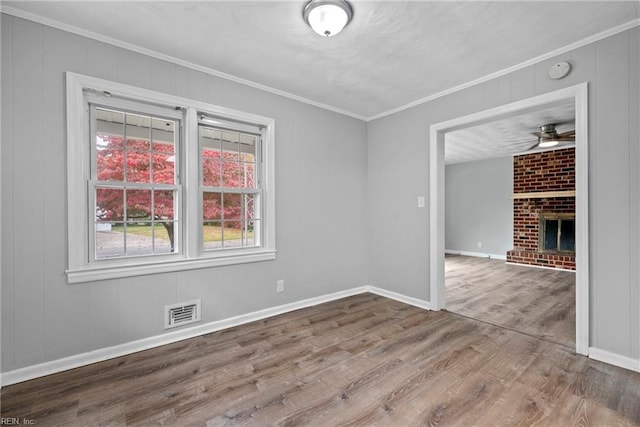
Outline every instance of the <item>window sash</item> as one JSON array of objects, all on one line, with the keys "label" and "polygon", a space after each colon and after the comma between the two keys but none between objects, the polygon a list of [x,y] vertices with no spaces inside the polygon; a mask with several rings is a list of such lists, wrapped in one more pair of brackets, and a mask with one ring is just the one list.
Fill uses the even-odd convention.
[{"label": "window sash", "polygon": [[[184,251],[182,225],[182,187],[180,183],[180,162],[182,118],[175,110],[108,96],[100,96],[93,93],[85,97],[89,113],[88,117],[90,133],[90,178],[88,182],[88,263],[99,265],[105,261],[124,260],[146,257],[176,257],[182,255]],[[116,126],[122,126],[122,160],[123,176],[122,180],[97,180],[99,172],[97,138],[99,132],[97,123],[99,110],[124,115],[122,123],[116,122]],[[173,123],[173,145],[174,169],[173,184],[154,182],[153,166],[155,153],[162,153],[154,149],[155,137],[152,123],[156,119],[165,120]],[[99,189],[114,189],[123,191],[122,220],[106,221],[98,221],[96,214],[98,207],[97,193]],[[122,252],[110,255],[100,254],[97,239],[99,223],[110,224],[123,224]],[[136,140],[148,141],[150,149],[142,151],[128,149],[129,138],[134,136],[127,134],[127,114],[149,119],[149,136],[136,136]],[[138,221],[128,217],[127,190],[144,190],[150,192],[149,209],[149,219],[142,219]],[[127,227],[134,223],[149,223],[151,230],[150,250],[139,250],[137,254],[128,245]],[[128,155],[129,151],[149,155],[149,182],[128,181]],[[173,214],[171,220],[162,221],[155,218],[155,191],[171,191],[173,195]],[[156,224],[173,223],[173,234],[170,238],[170,251],[156,251]]]},{"label": "window sash", "polygon": [[[238,247],[247,248],[253,248],[262,246],[263,237],[263,229],[261,215],[261,191],[241,192],[225,191],[215,192],[201,191],[201,204],[203,211],[200,224],[200,251],[205,252],[238,249]],[[220,217],[207,219],[204,218],[204,206],[205,194],[220,194],[221,207]],[[238,217],[226,217],[225,211],[229,206],[225,204],[225,195],[241,195],[240,204],[241,212]],[[220,240],[209,242],[205,242],[205,224],[213,225],[220,228]],[[225,239],[225,227],[230,224],[240,225],[233,228],[241,232],[240,241],[240,245],[230,242],[239,240],[237,234],[229,230],[229,234],[236,236],[232,239]],[[249,217],[247,210],[247,195],[251,195],[255,196],[252,203],[254,211],[253,217]],[[249,239],[248,228],[250,228],[251,239]],[[211,242],[220,242],[219,245]]]},{"label": "window sash", "polygon": [[[92,180],[97,180],[97,151],[95,141],[98,133],[97,126],[97,114],[96,110],[101,109],[126,114],[145,116],[164,120],[174,122],[174,158],[175,172],[174,183],[178,184],[180,180],[181,158],[182,124],[184,118],[181,112],[179,115],[176,111],[151,105],[118,98],[104,97],[99,98],[93,94],[88,96],[86,100],[89,116],[85,119],[89,121],[89,132],[91,140],[91,144],[90,175]],[[132,151],[127,149],[127,145],[123,140],[123,152]],[[150,153],[159,153],[151,147]],[[126,139],[126,132],[124,132],[123,139]],[[149,139],[151,145],[154,142]],[[122,182],[134,182],[126,180]]]},{"label": "window sash", "polygon": [[[225,230],[225,224],[237,222],[244,226],[241,239],[241,248],[254,248],[262,246],[264,228],[262,222],[263,213],[262,208],[262,160],[261,156],[263,139],[261,128],[241,123],[237,123],[217,118],[213,118],[200,114],[198,130],[199,174],[200,191],[199,204],[200,220],[199,229],[200,241],[199,248],[202,253],[221,251],[237,250],[238,246],[233,245],[225,246],[227,241],[224,236]],[[223,133],[226,131],[255,137],[253,150],[254,162],[249,162],[254,167],[253,187],[205,186],[204,167],[204,158],[202,154],[205,148],[204,143],[204,129]],[[207,193],[222,194],[222,204],[221,215],[219,219],[204,219],[204,200]],[[234,218],[226,219],[224,215],[225,208],[224,199],[224,194],[238,194],[242,196],[241,201],[242,211],[240,220]],[[220,247],[207,247],[205,240],[205,223],[220,223]],[[254,208],[257,212],[252,219],[247,218],[245,195],[255,195]],[[247,225],[252,220],[253,224],[253,245],[245,245],[249,240],[244,238]],[[223,185],[224,162],[220,156],[220,178],[219,183]],[[221,136],[219,149],[221,156],[224,151],[224,141]],[[242,143],[238,142],[238,155],[241,155]],[[238,158],[239,165],[244,163]],[[218,151],[214,147],[212,151]]]},{"label": "window sash", "polygon": [[[180,202],[182,198],[182,187],[178,185],[158,184],[159,185],[136,183],[122,183],[106,181],[97,181],[89,180],[88,189],[90,212],[94,212],[94,217],[89,219],[90,228],[89,239],[90,261],[99,263],[108,260],[152,256],[166,256],[183,253],[181,226],[182,219]],[[96,239],[98,224],[120,224],[147,223],[153,227],[165,223],[174,223],[173,245],[170,252],[155,252],[155,233],[151,235],[153,253],[135,255],[126,253],[126,235],[124,236],[125,242],[125,254],[117,256],[98,256],[98,251]],[[123,191],[123,215],[121,219],[99,221],[95,214],[97,207],[96,193],[100,189],[111,189]],[[128,216],[127,190],[145,190],[150,192],[150,208],[149,217],[137,219]],[[156,218],[154,212],[156,208],[155,192],[173,192],[173,211],[172,218],[168,219]]]}]

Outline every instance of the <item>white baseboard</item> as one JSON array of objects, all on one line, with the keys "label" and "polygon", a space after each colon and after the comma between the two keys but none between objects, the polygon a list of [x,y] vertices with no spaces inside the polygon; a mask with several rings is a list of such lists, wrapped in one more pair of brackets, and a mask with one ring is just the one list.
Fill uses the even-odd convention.
[{"label": "white baseboard", "polygon": [[589,357],[596,360],[633,371],[640,372],[640,359],[635,359],[625,356],[620,355],[604,350],[592,347],[589,347]]},{"label": "white baseboard", "polygon": [[[430,302],[373,286],[361,286],[355,288],[299,301],[201,325],[190,327],[156,336],[75,355],[2,373],[0,380],[2,386],[10,385],[98,362],[107,360],[210,333],[304,308],[347,297],[368,292],[395,300],[427,310],[431,310]],[[589,347],[589,358],[634,371],[640,372],[640,360],[631,358],[596,348]]]},{"label": "white baseboard", "polygon": [[475,252],[462,251],[447,249],[444,250],[445,254],[449,254],[467,256],[485,258],[495,259],[502,260],[506,260],[506,254],[502,255],[503,254],[494,254]]},{"label": "white baseboard", "polygon": [[406,296],[398,293],[375,287],[370,285],[368,291],[374,294],[389,298],[398,301],[421,308],[427,310],[431,310],[431,306],[429,301],[427,301],[411,297]]},{"label": "white baseboard", "polygon": [[13,384],[79,367],[172,343],[240,325],[300,309],[371,291],[371,286],[362,286],[347,290],[307,299],[221,320],[182,329],[163,334],[67,357],[2,373],[0,379],[0,384],[4,386]]}]

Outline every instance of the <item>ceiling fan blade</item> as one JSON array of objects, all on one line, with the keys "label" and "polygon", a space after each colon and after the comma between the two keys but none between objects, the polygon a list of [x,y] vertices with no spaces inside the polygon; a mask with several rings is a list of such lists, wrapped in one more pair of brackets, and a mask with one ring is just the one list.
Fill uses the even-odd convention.
[{"label": "ceiling fan blade", "polygon": [[554,139],[561,141],[575,141],[575,137],[573,136],[560,136]]},{"label": "ceiling fan blade", "polygon": [[575,130],[569,130],[571,131],[562,132],[564,133],[559,133],[557,136],[561,138],[566,137],[576,138],[575,137]]},{"label": "ceiling fan blade", "polygon": [[536,141],[533,145],[526,149],[526,151],[528,151],[532,150],[537,147],[538,147],[539,143],[539,142]]}]

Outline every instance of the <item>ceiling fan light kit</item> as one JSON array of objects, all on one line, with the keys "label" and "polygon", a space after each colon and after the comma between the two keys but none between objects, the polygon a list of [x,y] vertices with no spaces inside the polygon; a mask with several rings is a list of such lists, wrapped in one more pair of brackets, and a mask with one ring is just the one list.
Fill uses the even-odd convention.
[{"label": "ceiling fan light kit", "polygon": [[538,147],[543,148],[547,148],[555,146],[559,144],[559,143],[556,139],[546,140],[541,137],[539,137],[539,141],[537,145]]},{"label": "ceiling fan light kit", "polygon": [[557,124],[547,124],[540,126],[540,132],[534,133],[538,138],[537,142],[532,148],[549,148],[558,145],[563,141],[567,141],[571,142],[575,141],[575,130],[572,130],[565,132],[559,134],[556,129]]},{"label": "ceiling fan light kit", "polygon": [[350,22],[353,16],[353,10],[349,2],[345,0],[311,0],[303,7],[303,17],[306,23],[318,34],[325,37],[330,37],[335,35],[342,31]]}]

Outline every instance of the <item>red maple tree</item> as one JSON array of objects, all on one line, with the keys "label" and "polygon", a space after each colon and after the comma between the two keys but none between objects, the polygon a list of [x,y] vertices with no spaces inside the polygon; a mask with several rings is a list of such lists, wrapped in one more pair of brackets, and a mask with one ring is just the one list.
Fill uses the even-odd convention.
[{"label": "red maple tree", "polygon": [[[96,158],[97,168],[97,180],[103,182],[117,182],[175,184],[175,154],[174,145],[137,139],[126,139],[126,146],[122,137],[106,135],[100,135]],[[96,199],[96,216],[98,221],[121,222],[125,220],[150,223],[152,218],[157,223],[162,224],[168,233],[172,250],[174,246],[174,190],[128,189],[109,188],[105,186],[97,188]],[[204,148],[202,155],[202,180],[204,186],[232,188],[254,188],[255,177],[254,154],[233,152]],[[218,226],[224,225],[228,227],[242,228],[243,197],[241,193],[204,192],[203,197],[203,220]],[[253,197],[247,194],[247,218],[253,218]],[[126,190],[126,205],[124,200]]]}]

